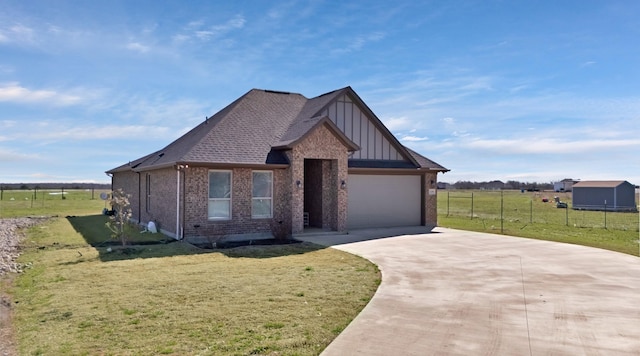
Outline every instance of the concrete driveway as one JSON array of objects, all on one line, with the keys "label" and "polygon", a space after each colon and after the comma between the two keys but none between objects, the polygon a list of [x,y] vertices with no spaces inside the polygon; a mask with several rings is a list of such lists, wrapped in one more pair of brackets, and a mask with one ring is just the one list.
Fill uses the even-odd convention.
[{"label": "concrete driveway", "polygon": [[345,355],[640,355],[640,258],[588,247],[497,235],[438,228],[428,234],[419,228],[406,229],[362,230],[345,235],[332,235],[298,238],[360,255],[378,265],[382,272],[382,282],[375,296],[360,314],[323,352],[322,356]]}]

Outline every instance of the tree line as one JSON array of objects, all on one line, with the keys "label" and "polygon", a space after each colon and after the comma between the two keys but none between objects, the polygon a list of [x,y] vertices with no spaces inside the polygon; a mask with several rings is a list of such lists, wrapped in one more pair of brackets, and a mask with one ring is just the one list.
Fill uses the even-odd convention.
[{"label": "tree line", "polygon": [[69,190],[90,189],[111,189],[111,183],[0,183],[0,189],[5,190],[54,190],[65,189]]},{"label": "tree line", "polygon": [[498,180],[492,181],[483,181],[479,182],[471,181],[458,181],[454,183],[439,182],[438,187],[442,189],[474,189],[497,190],[523,190],[532,191],[553,190],[554,188],[553,183],[523,182],[512,180],[505,182]]}]

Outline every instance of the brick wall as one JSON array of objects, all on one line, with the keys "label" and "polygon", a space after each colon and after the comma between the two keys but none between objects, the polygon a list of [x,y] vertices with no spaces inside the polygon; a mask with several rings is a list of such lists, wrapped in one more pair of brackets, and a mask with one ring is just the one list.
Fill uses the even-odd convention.
[{"label": "brick wall", "polygon": [[285,199],[289,190],[288,179],[285,169],[273,169],[273,218],[252,218],[252,168],[231,168],[232,176],[231,220],[208,220],[208,197],[209,169],[200,167],[189,167],[185,172],[184,234],[186,238],[197,237],[208,237],[214,239],[220,237],[230,237],[234,235],[253,234],[270,234],[275,226],[280,227],[285,231],[290,231],[289,199]]},{"label": "brick wall", "polygon": [[[146,223],[153,220],[156,224],[157,228],[175,236],[176,232],[176,196],[177,170],[172,167],[140,173],[141,187],[140,191],[141,193],[141,222]],[[147,182],[151,183],[147,191]],[[148,191],[151,196],[146,197]],[[149,179],[147,181],[147,174]]]},{"label": "brick wall", "polygon": [[126,172],[118,172],[113,174],[112,179],[112,185],[114,190],[122,189],[129,197],[130,206],[132,213],[132,219],[133,219],[139,222],[141,217],[139,215],[140,211],[138,185],[138,174],[132,171]]},{"label": "brick wall", "polygon": [[[424,218],[425,226],[429,226],[433,227],[437,226],[437,177],[437,173],[425,173],[423,177],[424,186],[423,188],[424,213]],[[428,194],[430,189],[434,190],[436,194],[432,195]]]},{"label": "brick wall", "polygon": [[[347,191],[339,188],[340,182],[347,179],[347,148],[335,136],[330,129],[323,125],[313,131],[286,154],[291,162],[290,168],[291,180],[294,184],[298,180],[304,183],[304,159],[317,159],[334,161],[328,167],[323,161],[323,174],[328,174],[326,181],[325,191],[323,193],[323,204],[327,203],[327,208],[323,207],[323,220],[323,226],[328,226],[331,230],[346,231],[347,205]],[[292,233],[299,233],[303,231],[304,190],[293,188],[291,196],[291,217]]]},{"label": "brick wall", "polygon": [[[214,238],[233,235],[261,233],[269,234],[275,229],[288,235],[303,231],[304,190],[297,188],[296,181],[304,182],[304,158],[322,160],[322,226],[333,230],[346,231],[347,205],[347,193],[345,189],[340,189],[340,182],[347,179],[347,149],[326,126],[322,125],[312,132],[287,153],[291,163],[290,168],[273,170],[273,218],[255,219],[251,217],[252,174],[253,170],[249,168],[232,168],[232,181],[231,220],[208,220],[208,202],[209,168],[189,166],[180,173],[181,208],[179,221],[186,237],[209,237]],[[180,234],[176,229],[176,169],[172,167],[163,169],[145,172],[120,172],[113,175],[114,189],[123,188],[131,197],[130,202],[135,219],[143,223],[153,220],[159,228],[170,235]],[[148,191],[146,182],[151,182]],[[150,194],[147,200],[147,190]]]},{"label": "brick wall", "polygon": [[[176,171],[173,167],[163,169],[139,173],[131,171],[114,173],[112,179],[114,191],[121,188],[129,195],[129,200],[132,213],[132,219],[140,223],[145,224],[152,220],[156,223],[156,227],[169,235],[175,235],[176,231]],[[147,182],[150,182],[149,191],[147,189]],[[147,199],[147,192],[151,195]]]}]

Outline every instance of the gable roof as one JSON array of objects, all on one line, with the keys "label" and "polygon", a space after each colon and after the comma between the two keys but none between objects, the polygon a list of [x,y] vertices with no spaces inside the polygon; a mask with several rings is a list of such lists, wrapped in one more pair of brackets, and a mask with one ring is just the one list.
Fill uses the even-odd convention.
[{"label": "gable roof", "polygon": [[347,147],[349,151],[355,151],[360,148],[344,134],[327,116],[317,118],[313,118],[296,120],[289,128],[280,141],[273,146],[274,149],[288,149],[293,147],[297,143],[303,139],[316,128],[324,124],[330,129],[343,144]]},{"label": "gable roof", "polygon": [[110,173],[132,169],[138,171],[168,167],[178,164],[207,165],[216,164],[243,165],[285,165],[289,163],[283,151],[289,149],[321,125],[326,125],[350,152],[361,149],[341,131],[328,117],[320,113],[345,93],[364,110],[374,123],[408,160],[409,168],[420,168],[447,171],[447,169],[404,147],[397,140],[350,87],[346,87],[309,99],[300,94],[276,91],[256,89],[251,90],[185,134],[162,149],[131,162],[108,171]]},{"label": "gable roof", "polygon": [[615,181],[581,181],[572,185],[575,188],[588,188],[586,187],[593,188],[614,188],[626,183],[631,184],[626,181],[619,180]]}]

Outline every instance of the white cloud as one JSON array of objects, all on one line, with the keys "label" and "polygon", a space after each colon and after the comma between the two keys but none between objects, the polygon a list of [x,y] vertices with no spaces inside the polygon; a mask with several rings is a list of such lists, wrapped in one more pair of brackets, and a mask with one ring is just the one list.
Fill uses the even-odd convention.
[{"label": "white cloud", "polygon": [[3,128],[10,128],[16,126],[16,124],[19,122],[15,120],[0,120],[0,127]]},{"label": "white cloud", "polygon": [[451,134],[452,136],[457,137],[467,137],[471,135],[471,134],[465,131],[453,131]]},{"label": "white cloud", "polygon": [[172,41],[178,43],[182,43],[187,41],[191,38],[189,36],[182,34],[177,34],[172,36]]},{"label": "white cloud", "polygon": [[332,50],[333,54],[344,54],[360,50],[367,44],[372,42],[376,42],[382,40],[386,35],[382,32],[374,32],[367,35],[360,35],[353,38],[349,38],[348,45],[340,48],[336,48]]},{"label": "white cloud", "polygon": [[479,77],[470,77],[464,78],[467,83],[461,83],[459,89],[465,91],[478,91],[493,90],[492,86],[493,78],[485,76]]},{"label": "white cloud", "polygon": [[173,123],[179,120],[183,124],[200,122],[206,115],[210,115],[209,103],[188,99],[176,99],[168,98],[162,95],[157,95],[153,96],[134,96],[123,98],[122,97],[114,99],[113,105],[116,110],[115,114],[124,121],[135,120],[135,122],[150,125],[162,123]]},{"label": "white cloud", "polygon": [[472,140],[462,144],[468,148],[513,154],[568,154],[581,153],[613,149],[627,149],[640,150],[640,139],[614,140],[593,139],[581,140],[567,140],[548,138],[528,137],[530,138],[512,139],[499,139],[495,140],[481,139]]},{"label": "white cloud", "polygon": [[428,137],[420,137],[408,135],[406,135],[401,138],[400,137],[400,141],[416,142],[421,141],[425,141],[429,139]]},{"label": "white cloud", "polygon": [[73,94],[58,92],[54,90],[34,90],[28,89],[16,83],[8,83],[0,87],[0,102],[31,103],[41,103],[58,106],[66,106],[78,104],[82,99],[80,96]]},{"label": "white cloud", "polygon": [[18,152],[12,149],[5,149],[0,146],[0,162],[19,162],[23,163],[25,161],[29,161],[39,159],[39,156],[35,154],[29,154]]},{"label": "white cloud", "polygon": [[69,122],[61,122],[41,121],[43,122],[33,123],[30,128],[25,128],[21,131],[17,131],[13,132],[12,139],[17,140],[33,142],[37,141],[46,144],[62,141],[82,141],[101,140],[124,139],[138,139],[142,141],[161,139],[172,139],[175,135],[175,130],[169,127],[163,126],[131,125],[85,125]]},{"label": "white cloud", "polygon": [[405,130],[409,129],[412,124],[412,123],[408,118],[404,117],[400,117],[394,118],[393,117],[388,119],[383,120],[386,127],[391,131],[398,131]]},{"label": "white cloud", "polygon": [[138,42],[132,42],[127,44],[126,48],[140,53],[145,53],[149,52],[150,48],[151,47],[142,44]]},{"label": "white cloud", "polygon": [[207,41],[221,36],[231,31],[243,28],[247,20],[241,15],[236,15],[222,24],[221,24],[204,27],[204,22],[200,20],[189,22],[184,29],[187,32],[178,34],[172,36],[173,42],[183,43],[194,37],[202,41]]},{"label": "white cloud", "polygon": [[35,32],[32,28],[25,26],[21,24],[17,24],[4,28],[0,28],[0,43],[17,43],[21,44],[34,42],[35,36]]}]

